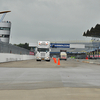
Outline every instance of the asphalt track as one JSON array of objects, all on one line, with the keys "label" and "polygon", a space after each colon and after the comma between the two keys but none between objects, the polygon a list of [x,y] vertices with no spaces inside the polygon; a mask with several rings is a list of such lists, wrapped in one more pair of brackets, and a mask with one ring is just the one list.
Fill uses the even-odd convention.
[{"label": "asphalt track", "polygon": [[[0,65],[0,99],[3,100],[40,100],[38,99],[47,100],[85,100],[100,100],[100,65],[85,63],[77,61],[72,59],[68,59],[67,61],[61,61],[60,64],[62,65],[58,65],[53,62],[53,60],[51,60],[51,62],[42,61],[40,62],[36,62],[35,60],[23,61],[16,62],[2,63]],[[18,97],[17,98],[17,99],[14,98]]]}]

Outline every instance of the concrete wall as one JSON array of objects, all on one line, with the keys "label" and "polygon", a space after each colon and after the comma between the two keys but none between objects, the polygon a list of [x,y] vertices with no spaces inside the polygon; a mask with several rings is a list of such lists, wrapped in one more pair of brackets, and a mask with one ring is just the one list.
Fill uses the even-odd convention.
[{"label": "concrete wall", "polygon": [[0,53],[0,63],[3,62],[15,61],[26,60],[35,59],[35,56],[31,55],[22,55],[14,54],[4,53]]}]

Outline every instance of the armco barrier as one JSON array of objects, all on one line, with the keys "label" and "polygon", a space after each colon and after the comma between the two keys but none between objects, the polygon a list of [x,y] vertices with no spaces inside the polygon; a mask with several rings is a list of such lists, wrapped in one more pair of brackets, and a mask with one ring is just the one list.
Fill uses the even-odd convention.
[{"label": "armco barrier", "polygon": [[35,59],[35,56],[31,55],[24,55],[14,54],[4,53],[0,53],[0,62],[6,62],[15,61],[26,60]]}]

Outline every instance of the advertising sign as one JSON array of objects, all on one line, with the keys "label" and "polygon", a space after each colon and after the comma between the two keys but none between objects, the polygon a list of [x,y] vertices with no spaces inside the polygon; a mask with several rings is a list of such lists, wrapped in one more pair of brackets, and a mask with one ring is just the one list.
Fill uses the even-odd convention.
[{"label": "advertising sign", "polygon": [[70,48],[70,44],[60,43],[52,43],[51,42],[50,47],[55,48]]},{"label": "advertising sign", "polygon": [[29,55],[34,55],[34,52],[31,52],[30,50]]},{"label": "advertising sign", "polygon": [[70,48],[85,48],[85,44],[70,44]]}]

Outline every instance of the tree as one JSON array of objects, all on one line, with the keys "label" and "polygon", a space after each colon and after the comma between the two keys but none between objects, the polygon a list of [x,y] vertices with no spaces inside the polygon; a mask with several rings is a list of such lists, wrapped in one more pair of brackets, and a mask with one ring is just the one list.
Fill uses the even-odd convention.
[{"label": "tree", "polygon": [[13,44],[15,45],[29,50],[32,48],[30,48],[28,43],[23,44],[21,43],[19,44]]}]

